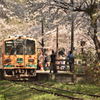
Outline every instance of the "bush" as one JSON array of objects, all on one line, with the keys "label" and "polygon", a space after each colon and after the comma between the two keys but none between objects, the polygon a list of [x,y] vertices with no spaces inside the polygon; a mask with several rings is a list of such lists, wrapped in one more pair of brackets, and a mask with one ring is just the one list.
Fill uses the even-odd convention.
[{"label": "bush", "polygon": [[85,77],[86,81],[86,82],[98,84],[100,84],[100,67],[98,63],[94,63],[89,66],[88,65],[86,69],[85,70],[86,79]]},{"label": "bush", "polygon": [[[100,83],[100,67],[99,62],[94,54],[90,51],[86,52],[88,53],[81,54],[77,57],[81,57],[79,58],[82,59],[82,63],[83,64],[79,65],[85,69],[82,69],[86,76],[85,78],[85,82],[89,83],[93,83],[98,84]],[[79,70],[79,69],[78,68],[78,70]]]}]

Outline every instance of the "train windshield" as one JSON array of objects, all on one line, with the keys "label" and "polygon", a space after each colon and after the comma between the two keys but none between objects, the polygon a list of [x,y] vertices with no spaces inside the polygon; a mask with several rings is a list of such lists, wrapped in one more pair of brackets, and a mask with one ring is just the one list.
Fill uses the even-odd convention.
[{"label": "train windshield", "polygon": [[10,41],[6,41],[5,44],[5,54],[9,55],[10,53],[11,55],[11,52],[14,46],[14,41],[12,40],[8,40]]},{"label": "train windshield", "polygon": [[26,40],[25,43],[25,55],[30,55],[35,54],[35,41],[31,40]]},{"label": "train windshield", "polygon": [[35,41],[31,40],[27,40],[29,39],[25,40],[27,39],[19,39],[15,40],[10,40],[5,42],[5,54],[10,55],[15,55],[13,54],[20,55],[30,55],[35,54]]}]

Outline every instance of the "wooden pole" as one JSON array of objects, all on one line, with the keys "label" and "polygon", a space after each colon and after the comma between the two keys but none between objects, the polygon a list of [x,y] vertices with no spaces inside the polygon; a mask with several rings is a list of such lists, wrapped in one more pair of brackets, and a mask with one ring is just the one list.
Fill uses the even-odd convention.
[{"label": "wooden pole", "polygon": [[[72,16],[71,29],[71,51],[73,55],[74,45],[74,15],[72,11]],[[75,75],[74,69],[75,65],[74,67],[74,61],[72,65],[73,66],[72,70],[73,74],[72,82],[75,83],[76,77],[76,73]],[[71,0],[72,7],[74,8],[74,0]]]},{"label": "wooden pole", "polygon": [[[71,51],[73,54],[74,46],[74,16],[72,12],[72,16],[71,29]],[[74,7],[74,3],[73,0],[71,0],[72,7],[73,5]]]},{"label": "wooden pole", "polygon": [[42,46],[42,51],[44,55],[44,38],[43,40],[44,32],[44,20],[42,20],[41,25],[42,38],[41,42]]},{"label": "wooden pole", "polygon": [[58,30],[59,32],[58,27],[57,25],[56,32],[56,52],[58,52]]}]

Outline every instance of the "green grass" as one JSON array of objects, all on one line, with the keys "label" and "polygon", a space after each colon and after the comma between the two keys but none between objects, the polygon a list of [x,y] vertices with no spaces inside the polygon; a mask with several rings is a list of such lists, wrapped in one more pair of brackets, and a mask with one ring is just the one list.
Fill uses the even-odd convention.
[{"label": "green grass", "polygon": [[8,81],[3,80],[5,81],[0,81],[0,100],[68,100],[65,98],[63,98],[55,96],[50,94],[42,93],[39,92],[34,90],[29,90],[31,89],[27,86],[32,84],[28,83],[26,83],[20,82],[16,84],[12,82]]},{"label": "green grass", "polygon": [[[43,93],[41,93],[35,90],[31,90],[29,87],[29,86],[33,86],[34,88],[34,84],[29,82],[17,82],[17,85],[16,83],[4,80],[0,81],[0,100],[70,100],[62,97],[55,96],[51,94]],[[83,84],[69,85],[65,83],[60,83],[52,81],[48,82],[44,82],[42,83],[48,86],[50,85],[50,86],[59,88],[67,90],[78,91],[86,93],[91,93],[95,94],[100,95],[100,87],[98,86],[87,84]],[[71,93],[62,92],[57,90],[52,90],[55,92],[62,93],[68,95],[77,97],[84,98],[84,100],[100,100],[100,98],[96,99],[98,98],[89,97],[91,96],[82,95],[78,95]],[[41,88],[44,89],[49,90],[51,89],[45,88]],[[40,88],[42,87],[37,87]]]},{"label": "green grass", "polygon": [[[98,86],[91,84],[77,84],[73,85],[75,84],[71,85],[73,84],[69,85],[65,83],[66,84],[58,83],[53,83],[52,86],[57,88],[61,88],[61,89],[74,91],[81,92],[88,94],[91,94],[100,95],[100,86]],[[100,98],[96,98],[85,95],[78,95],[71,93],[65,93],[71,95],[82,98],[84,98],[84,100],[100,100]],[[59,92],[60,92],[60,91],[59,90]]]}]

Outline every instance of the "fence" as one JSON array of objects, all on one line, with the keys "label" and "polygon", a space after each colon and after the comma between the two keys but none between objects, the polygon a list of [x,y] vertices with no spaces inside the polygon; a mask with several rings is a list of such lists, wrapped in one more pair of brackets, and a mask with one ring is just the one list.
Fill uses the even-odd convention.
[{"label": "fence", "polygon": [[67,59],[56,59],[56,64],[57,70],[65,70],[65,72],[68,68],[68,64],[66,60]]},{"label": "fence", "polygon": [[[65,71],[69,71],[70,69],[68,61],[65,59],[57,59],[56,62],[56,66],[57,70],[60,70],[63,71],[61,70]],[[85,69],[85,66],[83,66],[82,61],[79,59],[75,59],[74,66],[74,71],[78,73],[83,73]]]}]

